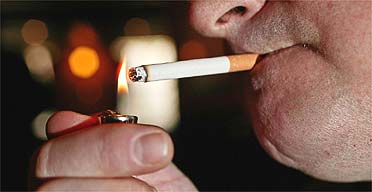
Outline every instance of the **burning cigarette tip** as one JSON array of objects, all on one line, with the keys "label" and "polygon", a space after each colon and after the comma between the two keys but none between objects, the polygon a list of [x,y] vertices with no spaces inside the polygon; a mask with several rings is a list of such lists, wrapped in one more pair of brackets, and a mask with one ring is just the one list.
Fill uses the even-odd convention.
[{"label": "burning cigarette tip", "polygon": [[140,67],[134,67],[129,69],[128,74],[130,80],[134,82],[145,82],[146,80],[147,74],[143,66],[138,66]]}]

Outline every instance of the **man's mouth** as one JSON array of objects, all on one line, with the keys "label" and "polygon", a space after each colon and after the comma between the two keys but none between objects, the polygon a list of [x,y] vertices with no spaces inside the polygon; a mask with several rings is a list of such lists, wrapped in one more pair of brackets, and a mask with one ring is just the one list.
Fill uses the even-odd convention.
[{"label": "man's mouth", "polygon": [[278,49],[271,52],[266,53],[262,54],[261,53],[257,59],[256,64],[257,65],[261,64],[259,63],[264,63],[265,61],[266,60],[279,54],[283,51],[291,48],[301,46],[305,48],[310,48],[311,50],[311,47],[309,45],[305,44],[294,44],[294,45],[283,48]]},{"label": "man's mouth", "polygon": [[257,65],[267,58],[268,57],[276,54],[280,52],[282,50],[287,48],[282,48],[284,49],[279,49],[268,53],[260,54],[258,58],[257,57],[256,65]]},{"label": "man's mouth", "polygon": [[260,54],[258,58],[257,59],[256,64],[260,63],[263,59],[267,57],[269,53],[265,53],[267,54]]}]

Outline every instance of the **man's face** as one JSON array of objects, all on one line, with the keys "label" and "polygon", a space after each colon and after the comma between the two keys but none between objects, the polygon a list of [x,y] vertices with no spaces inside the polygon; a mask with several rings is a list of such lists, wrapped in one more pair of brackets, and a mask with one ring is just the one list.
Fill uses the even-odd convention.
[{"label": "man's face", "polygon": [[190,22],[197,30],[205,35],[225,38],[237,53],[252,52],[267,54],[255,67],[251,72],[248,100],[255,131],[262,145],[269,154],[278,161],[321,179],[337,181],[358,181],[371,179],[372,149],[372,11],[372,1],[288,1],[290,2],[255,0],[237,0],[223,1],[197,1],[190,3]]}]

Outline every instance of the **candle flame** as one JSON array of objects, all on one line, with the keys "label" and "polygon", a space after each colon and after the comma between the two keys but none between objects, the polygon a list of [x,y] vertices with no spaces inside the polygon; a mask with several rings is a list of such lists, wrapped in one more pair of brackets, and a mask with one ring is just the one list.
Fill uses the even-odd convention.
[{"label": "candle flame", "polygon": [[127,72],[127,66],[125,58],[123,58],[123,60],[120,65],[118,69],[119,69],[118,82],[118,86],[117,88],[118,94],[121,93],[128,93],[128,89]]}]

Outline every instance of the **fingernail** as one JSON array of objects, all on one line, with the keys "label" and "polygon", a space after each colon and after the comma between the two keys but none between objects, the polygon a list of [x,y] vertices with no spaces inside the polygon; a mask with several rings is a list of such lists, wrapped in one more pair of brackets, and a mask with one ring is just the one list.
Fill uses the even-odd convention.
[{"label": "fingernail", "polygon": [[166,139],[164,135],[160,133],[150,133],[152,134],[147,134],[142,136],[136,140],[134,150],[135,155],[138,161],[145,165],[158,164],[156,163],[162,162],[164,158],[168,155],[168,144]]}]

